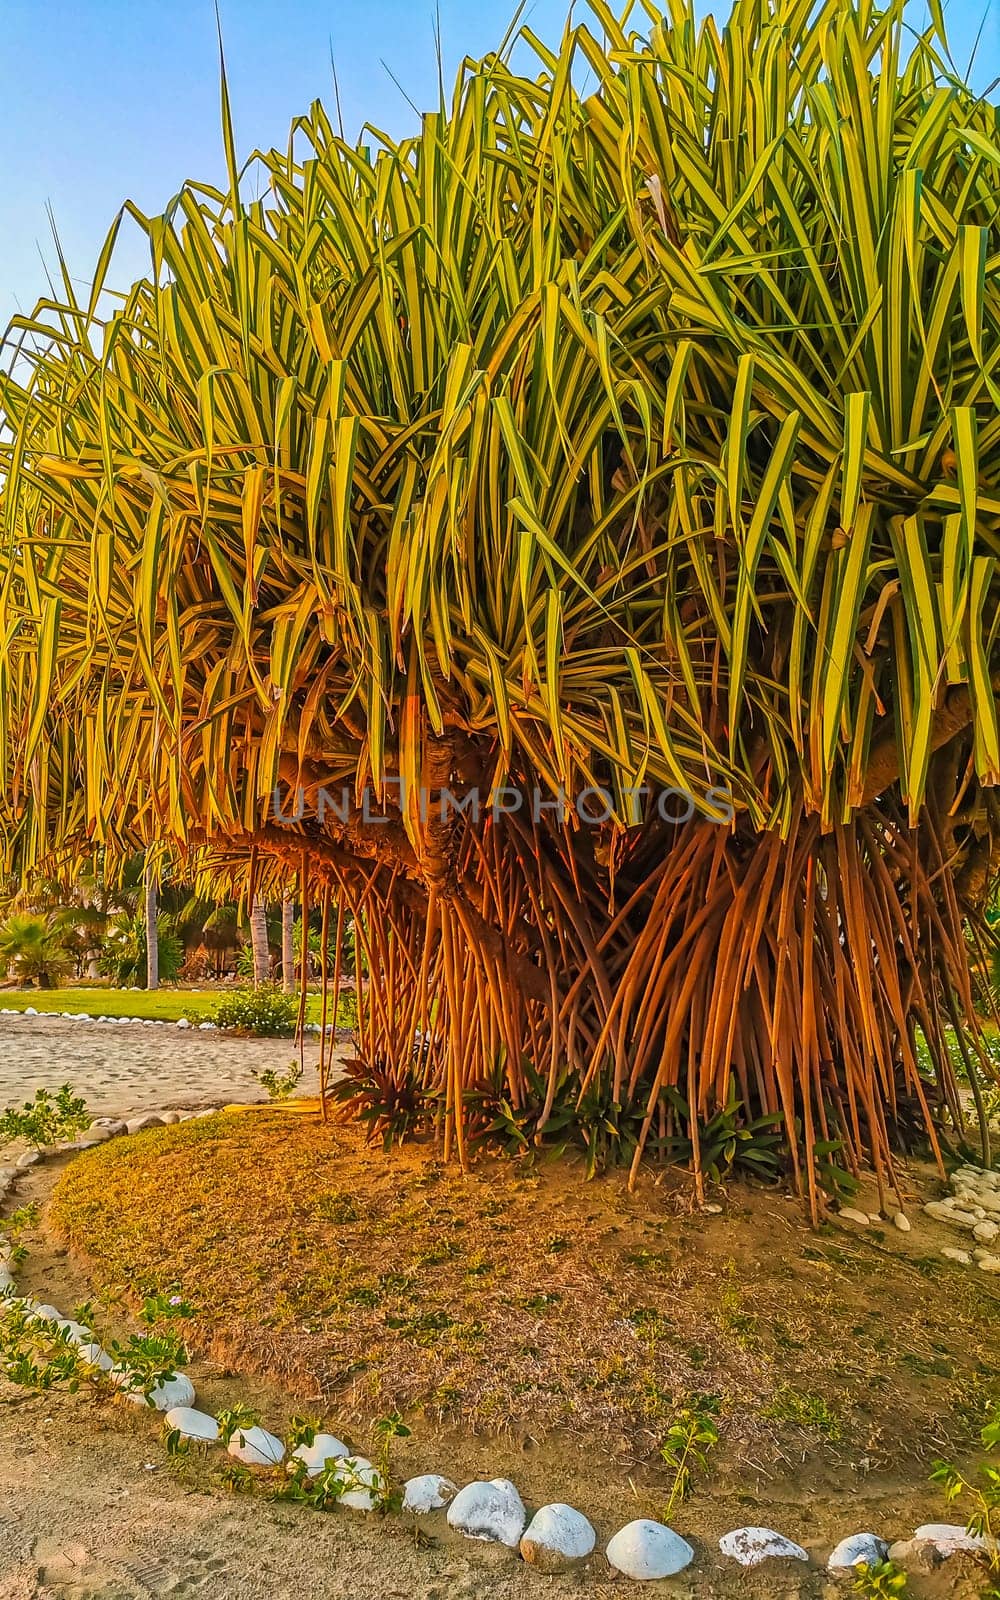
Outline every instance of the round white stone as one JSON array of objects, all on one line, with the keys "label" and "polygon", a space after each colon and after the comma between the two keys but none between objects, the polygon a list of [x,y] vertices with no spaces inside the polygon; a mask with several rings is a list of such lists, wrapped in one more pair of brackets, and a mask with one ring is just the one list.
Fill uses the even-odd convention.
[{"label": "round white stone", "polygon": [[23,1015],[27,1017],[34,1017],[38,1015],[36,1008],[29,1006],[24,1009]]},{"label": "round white stone", "polygon": [[58,1323],[61,1319],[61,1313],[52,1304],[39,1304],[28,1315],[27,1320],[32,1323],[41,1321]]},{"label": "round white stone", "polygon": [[472,1482],[460,1490],[451,1503],[447,1515],[449,1525],[470,1538],[503,1544],[512,1549],[517,1548],[525,1526],[526,1511],[516,1487],[508,1479]]},{"label": "round white stone", "polygon": [[410,1478],[405,1484],[402,1510],[417,1515],[423,1515],[442,1509],[450,1503],[458,1492],[455,1484],[439,1474],[429,1473]]},{"label": "round white stone", "polygon": [[307,1476],[315,1476],[322,1472],[328,1463],[349,1456],[350,1452],[347,1446],[333,1435],[326,1433],[318,1433],[312,1444],[298,1446],[292,1453],[292,1461],[299,1461],[305,1464]]},{"label": "round white stone", "polygon": [[75,1320],[61,1318],[57,1324],[58,1331],[73,1345],[83,1346],[92,1342],[93,1335],[91,1330]]},{"label": "round white stone", "polygon": [[772,1529],[756,1527],[747,1527],[730,1531],[718,1541],[721,1552],[745,1567],[752,1568],[767,1560],[774,1559],[795,1559],[808,1562],[809,1557],[805,1550]]},{"label": "round white stone", "polygon": [[855,1208],[849,1207],[841,1207],[838,1213],[839,1219],[849,1221],[859,1226],[867,1227],[870,1223],[869,1215]]},{"label": "round white stone", "polygon": [[189,1019],[181,1017],[176,1024],[177,1028],[182,1029],[188,1029],[190,1026]]},{"label": "round white stone", "polygon": [[606,1546],[606,1555],[610,1565],[625,1576],[635,1580],[654,1580],[670,1576],[686,1568],[692,1560],[694,1552],[690,1545],[666,1525],[647,1519],[639,1519],[629,1523],[615,1534]]},{"label": "round white stone", "polygon": [[203,1442],[216,1442],[219,1437],[219,1425],[215,1418],[209,1414],[187,1406],[174,1406],[166,1413],[165,1422],[169,1428],[176,1429],[182,1438]]},{"label": "round white stone", "polygon": [[285,1448],[282,1440],[259,1425],[237,1429],[227,1445],[229,1455],[251,1466],[273,1467],[281,1463],[285,1455]]},{"label": "round white stone", "polygon": [[107,1354],[98,1342],[85,1343],[78,1347],[78,1357],[85,1365],[96,1368],[104,1372],[111,1372],[114,1364],[111,1357]]},{"label": "round white stone", "polygon": [[384,1500],[386,1485],[381,1475],[369,1459],[359,1456],[345,1456],[338,1460],[335,1469],[335,1478],[347,1485],[337,1502],[339,1506],[362,1512],[370,1512],[378,1509]]},{"label": "round white stone", "polygon": [[895,1227],[902,1232],[907,1232],[911,1231],[911,1224],[909,1219],[904,1212],[897,1212],[893,1219]]},{"label": "round white stone", "polygon": [[965,1526],[958,1525],[938,1524],[934,1523],[918,1526],[913,1539],[932,1543],[942,1555],[949,1555],[962,1551],[978,1552],[987,1548],[988,1541],[982,1536],[970,1534]]},{"label": "round white stone", "polygon": [[187,1375],[179,1373],[153,1386],[148,1395],[141,1389],[126,1387],[129,1376],[128,1372],[121,1372],[112,1378],[121,1387],[124,1398],[135,1404],[144,1405],[161,1412],[166,1412],[176,1407],[191,1407],[195,1399],[194,1387]]},{"label": "round white stone", "polygon": [[961,1265],[967,1266],[971,1264],[972,1258],[969,1252],[953,1247],[943,1247],[940,1253],[943,1257]]},{"label": "round white stone", "polygon": [[521,1555],[526,1562],[547,1573],[557,1573],[574,1563],[585,1559],[593,1552],[596,1542],[596,1533],[590,1521],[573,1507],[559,1502],[541,1507],[531,1520],[520,1542]]},{"label": "round white stone", "polygon": [[828,1558],[827,1567],[832,1571],[848,1569],[861,1564],[872,1566],[884,1560],[888,1554],[889,1547],[887,1542],[870,1532],[863,1532],[846,1537],[835,1548]]}]

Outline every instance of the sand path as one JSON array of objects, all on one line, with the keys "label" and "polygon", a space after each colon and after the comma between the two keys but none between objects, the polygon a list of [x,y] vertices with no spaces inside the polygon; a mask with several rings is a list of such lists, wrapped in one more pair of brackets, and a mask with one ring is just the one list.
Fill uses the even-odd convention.
[{"label": "sand path", "polygon": [[[235,1102],[246,1103],[267,1098],[253,1074],[271,1068],[283,1073],[298,1052],[291,1040],[238,1039],[214,1032],[178,1029],[174,1024],[161,1025],[80,1023],[50,1016],[22,1017],[0,1016],[0,1109],[25,1101],[39,1088],[54,1090],[68,1081],[96,1115],[130,1115],[159,1109],[191,1108]],[[299,1091],[304,1094],[317,1093],[318,1040],[309,1035],[306,1045],[306,1070]]]}]

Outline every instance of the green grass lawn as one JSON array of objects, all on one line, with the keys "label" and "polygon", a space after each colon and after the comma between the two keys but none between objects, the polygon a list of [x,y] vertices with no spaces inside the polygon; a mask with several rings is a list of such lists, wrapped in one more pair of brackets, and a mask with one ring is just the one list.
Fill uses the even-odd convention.
[{"label": "green grass lawn", "polygon": [[[212,1019],[217,1001],[226,991],[221,988],[206,988],[199,991],[162,989],[154,991],[134,991],[100,987],[66,985],[54,990],[0,990],[0,1006],[21,1011],[33,1006],[38,1013],[86,1012],[91,1016],[125,1016],[172,1021],[185,1017],[193,1022]],[[307,1000],[307,1020],[319,1022],[321,1017],[321,996],[311,994]]]}]

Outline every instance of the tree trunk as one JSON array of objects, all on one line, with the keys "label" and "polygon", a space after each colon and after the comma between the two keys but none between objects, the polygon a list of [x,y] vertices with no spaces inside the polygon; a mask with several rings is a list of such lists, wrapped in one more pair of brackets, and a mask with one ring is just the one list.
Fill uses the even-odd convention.
[{"label": "tree trunk", "polygon": [[[294,939],[294,903],[290,897],[284,897],[282,903],[282,985],[285,992],[293,992],[295,985]],[[303,929],[303,961],[307,959],[307,930]]]},{"label": "tree trunk", "polygon": [[253,958],[254,988],[268,981],[270,968],[267,928],[267,912],[266,903],[255,897],[250,910],[250,927]]},{"label": "tree trunk", "polygon": [[156,881],[147,858],[144,870],[144,899],[145,921],[146,959],[147,964],[146,987],[151,991],[159,988],[159,962],[157,912],[158,893]]}]

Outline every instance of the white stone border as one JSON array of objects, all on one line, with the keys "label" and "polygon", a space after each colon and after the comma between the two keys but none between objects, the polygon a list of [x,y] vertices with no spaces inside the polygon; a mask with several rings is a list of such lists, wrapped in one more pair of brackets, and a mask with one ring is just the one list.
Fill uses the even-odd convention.
[{"label": "white stone border", "polygon": [[[0,1017],[44,1020],[49,1019],[64,1020],[95,1025],[128,1025],[150,1027],[174,1027],[179,1029],[205,1032],[214,1031],[241,1038],[246,1036],[234,1029],[222,1027],[210,1020],[195,1021],[183,1015],[175,1021],[159,1018],[144,1018],[124,1015],[116,1016],[103,1014],[95,1016],[86,1012],[74,1013],[51,1010],[41,1011],[31,1005],[21,1008],[0,1007]],[[320,1023],[305,1022],[302,1027],[305,1034],[318,1035],[324,1031]],[[333,1036],[339,1031],[334,1023],[326,1023],[327,1036]],[[288,1035],[255,1035],[265,1041],[269,1038],[288,1038]]]},{"label": "white stone border", "polygon": [[[596,1532],[587,1518],[574,1508],[556,1502],[539,1508],[531,1520],[514,1484],[506,1479],[473,1482],[459,1490],[449,1479],[428,1472],[405,1482],[402,1511],[417,1517],[445,1510],[449,1526],[471,1539],[499,1543],[518,1550],[524,1561],[548,1573],[586,1564],[596,1545]],[[107,1374],[125,1399],[165,1415],[165,1422],[183,1437],[211,1446],[220,1438],[217,1418],[194,1409],[195,1389],[185,1373],[176,1373],[145,1396],[128,1388],[128,1372],[116,1368],[89,1329],[61,1316],[57,1307],[15,1294],[12,1247],[0,1236],[0,1309],[14,1307],[60,1330],[99,1377]],[[909,1539],[890,1544],[869,1532],[847,1535],[830,1553],[824,1566],[831,1573],[846,1573],[859,1565],[881,1559],[918,1560],[931,1550],[942,1560],[958,1552],[985,1554],[996,1547],[958,1525],[924,1524]],[[637,1581],[656,1580],[681,1572],[694,1561],[695,1549],[663,1523],[637,1518],[618,1530],[608,1541],[604,1553],[612,1570]],[[5,1203],[26,1171],[49,1156],[73,1156],[112,1139],[219,1113],[219,1107],[194,1112],[162,1111],[130,1119],[96,1118],[83,1138],[42,1151],[27,1151],[10,1167],[0,1167],[0,1207]],[[337,1504],[367,1513],[382,1506],[386,1485],[368,1458],[351,1455],[340,1439],[321,1433],[311,1447],[303,1446],[292,1452],[312,1477],[330,1465],[347,1486]],[[771,1528],[748,1527],[728,1531],[718,1541],[722,1555],[749,1568],[774,1559],[811,1562],[807,1551]],[[286,1461],[285,1442],[260,1425],[236,1430],[226,1449],[245,1465],[274,1469]],[[1000,1175],[965,1166],[954,1175],[955,1197],[940,1204],[961,1227],[953,1213],[972,1190],[978,1197],[984,1184],[996,1194],[1000,1216]],[[66,1014],[69,1021],[138,1021],[143,1019],[94,1018]],[[0,1015],[39,1015],[30,1008],[25,1012],[0,1011]]]}]

